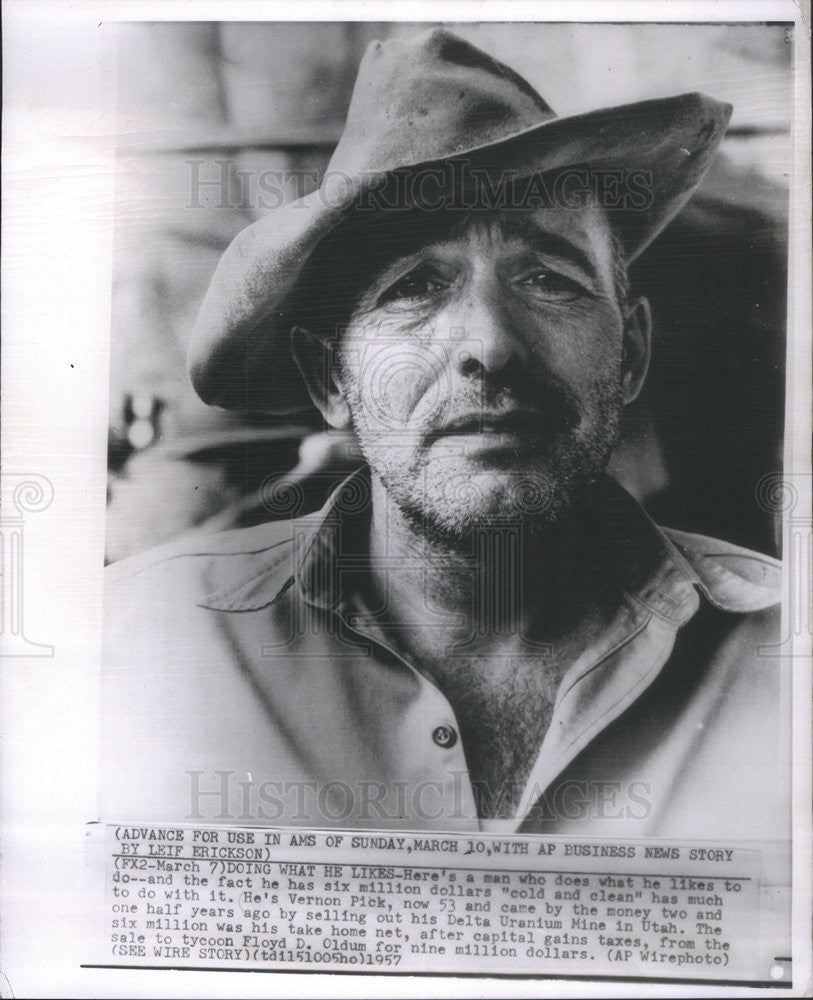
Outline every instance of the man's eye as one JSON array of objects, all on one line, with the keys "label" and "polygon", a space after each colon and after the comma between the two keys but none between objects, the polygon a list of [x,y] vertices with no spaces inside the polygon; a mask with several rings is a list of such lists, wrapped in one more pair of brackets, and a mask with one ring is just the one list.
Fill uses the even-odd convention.
[{"label": "man's eye", "polygon": [[573,298],[586,293],[584,288],[577,282],[557,272],[542,268],[537,268],[527,274],[520,279],[520,284],[551,298]]},{"label": "man's eye", "polygon": [[430,298],[438,294],[445,286],[443,281],[434,274],[425,272],[414,272],[398,280],[382,295],[382,301],[415,300]]}]

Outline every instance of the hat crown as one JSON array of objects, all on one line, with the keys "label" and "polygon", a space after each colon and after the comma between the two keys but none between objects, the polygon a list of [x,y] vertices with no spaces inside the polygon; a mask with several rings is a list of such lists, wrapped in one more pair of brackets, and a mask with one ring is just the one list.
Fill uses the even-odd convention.
[{"label": "hat crown", "polygon": [[551,108],[519,74],[464,40],[443,29],[431,29],[413,38],[371,42],[362,60],[350,104],[343,136],[333,155],[328,170],[354,175],[361,171],[380,171],[447,158],[511,136],[556,117]]}]

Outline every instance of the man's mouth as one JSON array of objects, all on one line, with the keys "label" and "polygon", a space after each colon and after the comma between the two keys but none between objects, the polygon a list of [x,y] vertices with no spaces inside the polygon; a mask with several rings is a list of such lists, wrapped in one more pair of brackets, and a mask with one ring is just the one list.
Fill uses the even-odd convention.
[{"label": "man's mouth", "polygon": [[481,411],[465,414],[451,419],[442,424],[431,436],[433,440],[443,436],[455,436],[479,434],[513,435],[522,436],[538,435],[549,429],[545,414],[539,411],[514,409],[499,411]]},{"label": "man's mouth", "polygon": [[436,442],[458,440],[471,457],[517,449],[540,448],[543,440],[562,430],[562,421],[553,413],[526,409],[494,410],[483,410],[467,413],[448,419],[428,434],[425,440],[425,447],[431,448]]}]

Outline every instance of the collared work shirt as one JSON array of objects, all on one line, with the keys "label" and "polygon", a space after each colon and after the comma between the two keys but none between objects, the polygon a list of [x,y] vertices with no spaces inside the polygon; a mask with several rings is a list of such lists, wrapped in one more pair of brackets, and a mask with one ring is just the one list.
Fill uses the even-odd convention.
[{"label": "collared work shirt", "polygon": [[194,536],[110,567],[105,599],[100,819],[116,820],[451,830],[487,830],[592,836],[780,840],[789,837],[789,690],[779,660],[779,569],[770,558],[708,538],[659,529],[626,493],[624,523],[631,549],[648,551],[647,572],[624,595],[611,626],[571,664],[561,682],[552,717],[515,818],[503,822],[479,819],[458,723],[439,687],[386,645],[345,584],[361,563],[342,545],[342,532],[359,518],[359,476],[354,476],[314,516],[206,537]]}]

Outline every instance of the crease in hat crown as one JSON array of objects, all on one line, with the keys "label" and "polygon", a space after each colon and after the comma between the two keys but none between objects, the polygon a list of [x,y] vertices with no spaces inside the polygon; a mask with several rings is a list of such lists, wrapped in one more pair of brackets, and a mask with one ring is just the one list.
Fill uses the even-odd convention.
[{"label": "crease in hat crown", "polygon": [[574,167],[635,170],[650,178],[651,205],[613,212],[611,222],[620,236],[628,261],[634,259],[675,215],[699,184],[722,138],[732,107],[696,92],[559,118],[530,84],[510,68],[444,28],[433,28],[411,38],[371,42],[361,62],[341,138],[315,193],[274,209],[238,234],[221,259],[202,304],[189,349],[188,366],[192,383],[204,402],[225,407],[287,414],[309,408],[311,404],[290,350],[290,329],[297,319],[286,311],[305,267],[324,239],[352,220],[360,193],[402,172],[454,161],[470,162],[503,178],[550,174]]},{"label": "crease in hat crown", "polygon": [[556,117],[551,108],[521,76],[500,62],[444,29],[434,28],[410,39],[395,39],[371,43],[360,65],[344,131],[328,167],[328,171],[391,170],[459,155],[471,149],[524,132]]}]

